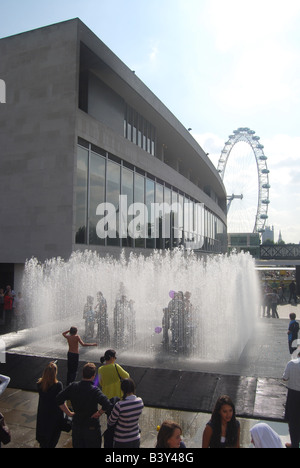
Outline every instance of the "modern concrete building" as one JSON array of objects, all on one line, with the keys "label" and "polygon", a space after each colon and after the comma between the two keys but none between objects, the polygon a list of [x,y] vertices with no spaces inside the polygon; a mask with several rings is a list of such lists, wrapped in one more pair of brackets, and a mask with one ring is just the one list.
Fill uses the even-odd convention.
[{"label": "modern concrete building", "polygon": [[[172,248],[178,245],[194,245],[200,252],[226,252],[226,194],[224,186],[215,168],[203,150],[178,120],[132,71],[97,37],[77,18],[0,40],[0,78],[5,84],[5,102],[0,103],[0,191],[1,207],[0,244],[0,286],[14,282],[23,269],[25,261],[33,256],[41,261],[54,257],[68,258],[74,249],[95,249],[101,253],[120,253],[120,248],[139,249],[146,253],[155,248]],[[163,237],[161,227],[164,213],[160,212],[154,221],[146,211],[144,236],[121,235],[120,218],[116,223],[116,238],[99,238],[97,224],[101,218],[97,211],[98,205],[105,202],[113,204],[119,213],[120,195],[127,195],[127,206],[134,202],[144,203],[148,207],[153,203],[177,203],[185,209],[179,216],[178,225],[174,221],[174,213],[169,214],[170,233]],[[153,238],[151,228],[157,222],[157,237]]]}]

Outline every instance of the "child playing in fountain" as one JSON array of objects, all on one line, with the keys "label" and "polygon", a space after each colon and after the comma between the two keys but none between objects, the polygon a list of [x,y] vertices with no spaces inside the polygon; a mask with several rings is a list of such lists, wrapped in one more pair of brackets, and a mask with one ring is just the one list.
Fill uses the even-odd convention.
[{"label": "child playing in fountain", "polygon": [[71,327],[70,330],[63,332],[62,335],[67,339],[69,347],[68,353],[67,355],[68,359],[67,368],[68,368],[67,375],[67,385],[75,381],[77,373],[79,360],[79,344],[84,347],[97,346],[97,343],[84,343],[78,334],[78,331],[76,327]]}]

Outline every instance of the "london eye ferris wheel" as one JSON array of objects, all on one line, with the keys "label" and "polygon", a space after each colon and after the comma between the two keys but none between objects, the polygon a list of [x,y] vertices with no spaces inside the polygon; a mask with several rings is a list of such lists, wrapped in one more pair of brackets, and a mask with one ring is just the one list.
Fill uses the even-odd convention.
[{"label": "london eye ferris wheel", "polygon": [[247,127],[240,127],[230,135],[221,153],[219,160],[217,169],[224,183],[227,194],[227,211],[228,233],[264,233],[266,221],[268,219],[269,193],[270,186],[269,181],[269,171],[267,165],[267,157],[264,153],[264,147],[260,141],[260,137],[256,135],[254,131]]}]

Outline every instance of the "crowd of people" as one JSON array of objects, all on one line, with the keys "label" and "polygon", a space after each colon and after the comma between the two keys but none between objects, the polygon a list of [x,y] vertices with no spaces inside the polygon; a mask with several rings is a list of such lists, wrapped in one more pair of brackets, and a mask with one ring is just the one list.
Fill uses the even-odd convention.
[{"label": "crowd of people", "polygon": [[25,305],[23,297],[21,291],[16,294],[9,284],[4,288],[0,288],[0,326],[4,333],[12,331],[17,331],[25,327],[25,323],[26,318],[25,309]]},{"label": "crowd of people", "polygon": [[[136,329],[135,316],[134,301],[128,298],[123,283],[121,283],[119,292],[118,292],[113,311],[113,322],[114,332],[112,338],[114,345],[119,349],[130,347],[133,347],[136,341]],[[102,346],[106,346],[111,342],[108,324],[108,317],[107,302],[102,292],[100,291],[97,293],[96,304],[93,296],[89,295],[84,306],[83,314],[83,318],[85,322],[85,339],[92,339],[96,338]]]},{"label": "crowd of people", "polygon": [[[45,368],[42,376],[36,384],[39,395],[36,429],[36,438],[41,448],[56,448],[62,431],[72,431],[72,448],[101,448],[103,439],[105,448],[123,449],[128,448],[140,448],[141,433],[139,423],[144,407],[143,399],[136,395],[135,384],[128,374],[116,361],[116,351],[109,348],[101,359],[102,364],[98,369],[94,363],[86,363],[83,367],[81,380],[72,382],[64,390],[62,382],[58,380],[58,368],[56,362],[50,362]],[[229,395],[222,395],[217,400],[213,411],[203,432],[202,448],[240,448],[241,427],[236,415],[235,406]],[[300,376],[300,352],[296,360],[289,361],[282,378],[289,383],[286,412],[291,438],[290,448],[299,448],[300,438],[300,390],[299,386]],[[182,438],[182,428],[176,421],[166,420],[157,429],[157,440],[154,449],[188,449]],[[280,437],[267,423],[259,422],[251,428],[249,438],[254,448],[284,448]],[[4,392],[10,380],[8,376],[0,375],[0,395]],[[101,432],[100,417],[106,413],[107,428],[103,435]],[[99,375],[100,389],[98,384],[97,373]]]},{"label": "crowd of people", "polygon": [[289,283],[288,290],[289,296],[287,300],[287,288],[282,280],[278,288],[273,288],[268,284],[264,284],[262,294],[262,315],[260,310],[259,312],[259,316],[270,318],[279,318],[278,311],[278,305],[288,304],[292,304],[296,307],[298,302],[297,293],[297,286],[294,280]]},{"label": "crowd of people", "polygon": [[[111,334],[108,325],[108,312],[107,301],[100,290],[97,294],[96,302],[93,296],[87,296],[83,311],[83,317],[85,324],[84,338],[87,340],[97,340],[103,346],[111,345],[120,350],[133,348],[136,342],[136,319],[135,314],[134,301],[128,298],[124,285],[121,283],[115,302],[113,310],[113,329]],[[182,355],[189,355],[195,346],[195,335],[198,324],[196,311],[190,300],[191,294],[189,291],[170,291],[169,295],[171,299],[168,304],[163,310],[162,323],[162,327],[157,327],[163,336],[162,345],[164,350],[170,353],[178,353]]]},{"label": "crowd of people", "polygon": [[[117,356],[115,349],[108,349],[100,359],[99,367],[90,362],[83,366],[81,379],[77,380],[79,357],[79,346],[96,346],[96,343],[85,343],[78,334],[76,326],[62,333],[68,344],[68,353],[67,386],[63,389],[63,384],[58,378],[58,369],[57,362],[49,362],[37,383],[37,389],[39,396],[36,429],[36,438],[41,448],[56,448],[62,431],[72,431],[72,448],[101,448],[103,443],[105,448],[139,448],[141,437],[139,422],[144,406],[142,398],[136,395],[135,383],[126,370],[116,362]],[[234,401],[227,395],[221,395],[217,400],[213,411],[203,432],[202,448],[240,448],[241,427],[236,415]],[[297,357],[288,362],[283,374],[283,379],[287,384],[288,389],[285,416],[288,423],[291,441],[290,448],[299,448],[300,440],[300,352]],[[158,427],[157,442],[154,448],[175,449],[183,449],[187,448],[182,439],[182,429],[177,422],[166,420]],[[257,448],[284,448],[281,439],[267,423],[258,423],[251,429],[249,437],[253,446]],[[294,353],[297,348],[294,341],[298,339],[299,325],[294,314],[290,314],[290,324],[287,332],[290,352]],[[0,375],[0,396],[9,383],[9,377]],[[103,435],[101,431],[100,417],[106,413],[107,428]],[[0,414],[0,426],[3,420]]]},{"label": "crowd of people", "polygon": [[[162,330],[163,328],[163,348],[169,352],[173,352],[188,356],[195,346],[195,336],[197,325],[198,327],[196,310],[191,302],[191,294],[188,290],[184,293],[181,291],[170,291],[169,295],[171,298],[167,307],[163,309]],[[171,336],[169,339],[169,330],[171,332]]]},{"label": "crowd of people", "polygon": [[[142,415],[144,406],[142,398],[137,395],[134,381],[126,370],[116,362],[117,358],[115,349],[108,349],[100,359],[99,367],[90,361],[83,366],[81,379],[77,380],[78,375],[80,347],[98,346],[93,340],[87,342],[81,338],[75,326],[62,333],[68,344],[66,384],[65,388],[59,377],[57,361],[49,362],[37,383],[37,389],[39,396],[36,427],[36,438],[41,448],[56,448],[62,431],[72,431],[72,447],[77,448],[118,448],[139,448],[141,437],[139,421]],[[293,354],[297,352],[299,327],[295,313],[291,313],[288,331],[288,344],[291,357],[283,373],[283,379],[288,388],[286,405],[285,418],[288,424],[291,441],[290,447],[299,449],[300,439],[300,352],[293,360]],[[234,401],[227,395],[221,395],[217,400],[213,411],[203,432],[202,448],[240,448],[241,427],[236,415]],[[190,293],[173,292],[168,306],[164,311],[163,324],[164,346],[175,348],[190,346],[193,341],[194,326],[193,307],[190,301]],[[92,297],[88,296],[83,315],[86,322],[85,337],[93,339],[95,323],[97,323],[97,337],[102,336],[101,342],[109,341],[107,322],[107,305],[102,293],[98,291],[96,307]],[[183,449],[187,448],[182,439],[183,432],[181,426],[175,421],[166,420],[158,426],[157,441],[154,448],[175,449]],[[118,342],[121,350],[129,334],[134,337],[134,314],[127,312],[132,305],[122,293],[115,305],[114,318],[118,330],[123,329],[123,341]],[[257,423],[250,431],[249,438],[255,448],[284,448],[281,439],[267,423]],[[11,311],[10,317],[18,316],[18,312],[24,307],[21,295],[16,296],[8,285],[5,291],[0,290],[0,301],[5,311]],[[264,305],[268,316],[278,317],[277,306],[281,299],[277,291],[266,290]],[[10,380],[7,376],[0,375],[0,395],[4,392]],[[102,435],[100,417],[105,414],[107,428]],[[1,427],[4,423],[4,416],[0,414],[0,441],[1,439]],[[290,301],[297,302],[290,287]],[[126,316],[133,319],[126,324],[122,318]],[[168,330],[171,330],[171,343],[168,342]],[[180,321],[183,316],[187,318],[184,323]],[[91,320],[91,310],[95,319]],[[180,335],[184,332],[185,340]]]}]

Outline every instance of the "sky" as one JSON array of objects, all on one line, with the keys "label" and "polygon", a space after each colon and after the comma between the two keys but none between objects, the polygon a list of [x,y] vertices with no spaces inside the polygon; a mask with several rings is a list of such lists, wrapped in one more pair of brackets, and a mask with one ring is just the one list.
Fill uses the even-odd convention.
[{"label": "sky", "polygon": [[280,231],[285,242],[300,243],[300,4],[299,0],[178,0],[88,0],[84,2],[77,0],[0,0],[0,38],[78,17],[124,62],[169,109],[197,140],[216,167],[225,143],[234,130],[240,127],[248,127],[256,132],[264,149],[270,174],[270,201],[267,224],[274,227],[276,242]]}]

